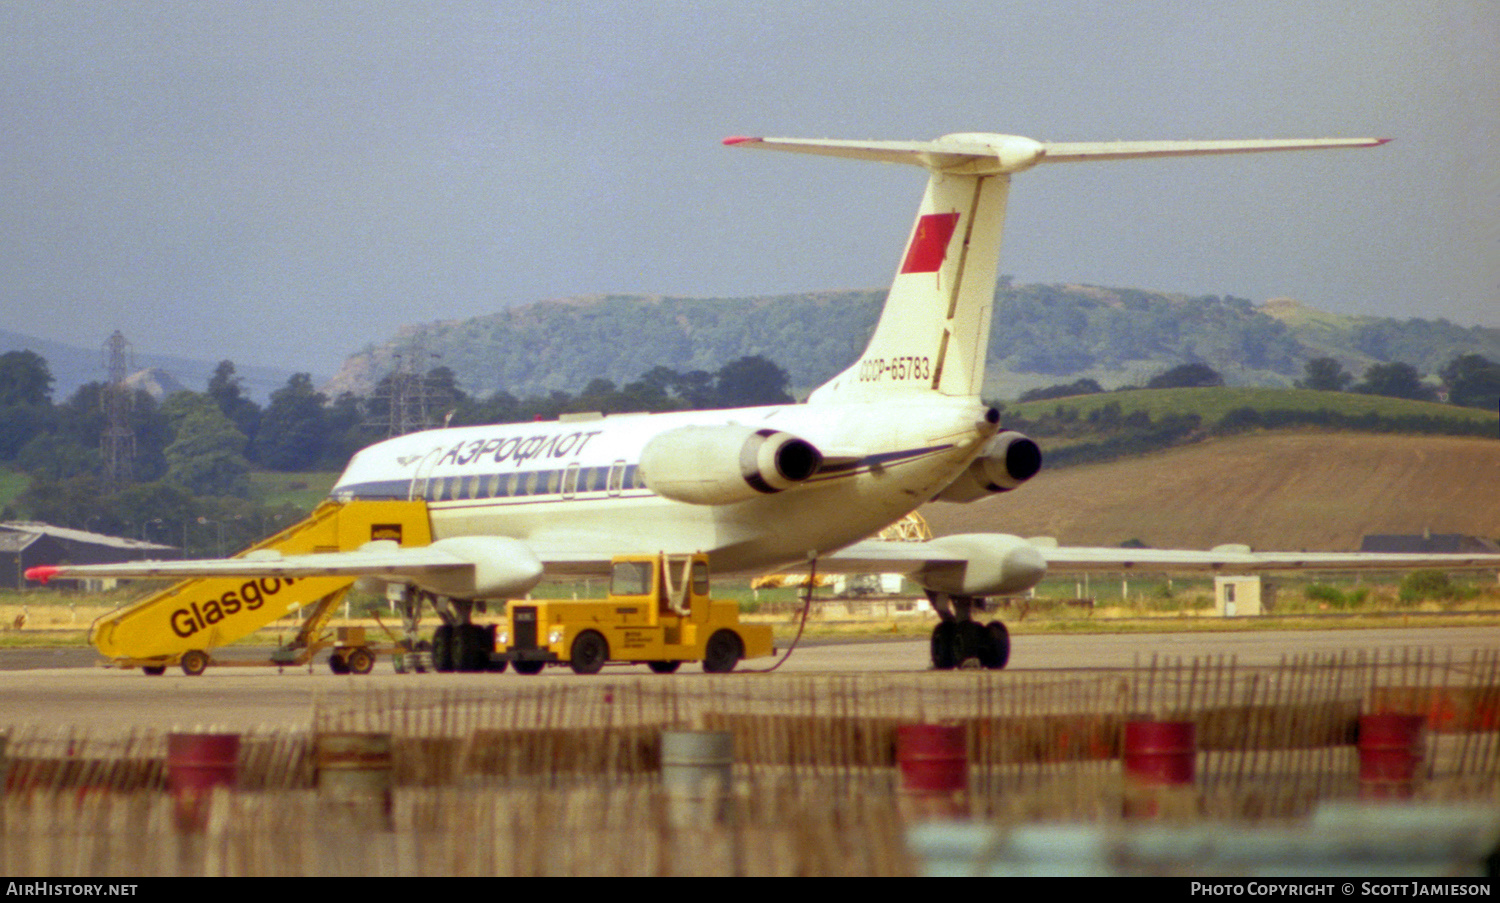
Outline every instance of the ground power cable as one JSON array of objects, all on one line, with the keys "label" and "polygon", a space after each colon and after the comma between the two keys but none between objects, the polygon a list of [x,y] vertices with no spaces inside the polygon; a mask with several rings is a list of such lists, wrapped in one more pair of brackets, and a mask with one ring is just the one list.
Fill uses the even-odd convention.
[{"label": "ground power cable", "polygon": [[804,603],[799,622],[798,629],[790,645],[780,659],[768,668],[758,669],[741,669],[742,673],[770,673],[776,671],[790,656],[795,649],[803,634],[810,610],[813,591],[816,581],[816,557],[809,559],[809,571],[804,598]]}]

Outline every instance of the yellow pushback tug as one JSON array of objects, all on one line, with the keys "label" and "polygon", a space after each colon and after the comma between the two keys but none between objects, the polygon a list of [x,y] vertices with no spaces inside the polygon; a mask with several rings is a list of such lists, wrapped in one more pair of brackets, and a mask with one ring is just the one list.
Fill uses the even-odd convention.
[{"label": "yellow pushback tug", "polygon": [[499,671],[511,664],[521,674],[538,674],[546,665],[567,664],[578,674],[596,674],[607,662],[646,663],[654,673],[673,673],[684,661],[700,661],[707,673],[731,672],[740,660],[775,654],[770,625],[740,624],[737,602],[715,602],[710,596],[707,555],[698,554],[681,556],[621,556],[613,559],[610,591],[603,600],[530,600],[510,602],[503,622],[495,627],[490,660]]}]

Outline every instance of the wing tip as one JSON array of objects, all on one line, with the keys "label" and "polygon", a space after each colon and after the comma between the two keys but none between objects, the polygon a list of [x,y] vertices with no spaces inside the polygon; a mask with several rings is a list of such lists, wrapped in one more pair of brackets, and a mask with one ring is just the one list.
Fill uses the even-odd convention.
[{"label": "wing tip", "polygon": [[744,136],[736,135],[727,137],[722,140],[722,144],[726,146],[732,146],[749,143],[758,143],[763,142],[764,138],[753,136]]},{"label": "wing tip", "polygon": [[61,567],[53,565],[43,565],[26,569],[24,576],[27,581],[32,581],[45,585],[62,570]]}]

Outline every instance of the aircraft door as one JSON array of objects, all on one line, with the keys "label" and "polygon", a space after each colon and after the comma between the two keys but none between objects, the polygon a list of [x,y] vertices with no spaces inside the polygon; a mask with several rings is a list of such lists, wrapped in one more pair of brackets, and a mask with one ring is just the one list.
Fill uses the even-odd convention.
[{"label": "aircraft door", "polygon": [[444,450],[439,446],[432,449],[418,464],[413,476],[409,493],[409,500],[423,500],[428,498],[428,491],[431,473]]}]

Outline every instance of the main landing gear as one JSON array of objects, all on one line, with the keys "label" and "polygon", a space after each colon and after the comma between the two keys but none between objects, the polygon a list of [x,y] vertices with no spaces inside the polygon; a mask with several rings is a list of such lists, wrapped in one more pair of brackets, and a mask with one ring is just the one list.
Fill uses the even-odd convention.
[{"label": "main landing gear", "polygon": [[939,670],[950,670],[961,667],[981,667],[993,670],[1003,669],[1008,662],[1010,651],[1008,631],[998,619],[983,624],[974,619],[974,612],[983,610],[984,600],[976,597],[956,596],[928,591],[929,599],[942,620],[935,627],[931,636],[931,657],[933,668]]},{"label": "main landing gear", "polygon": [[485,601],[439,596],[432,598],[434,608],[442,620],[431,638],[433,669],[440,672],[479,672],[493,670],[504,671],[507,663],[492,664],[490,654],[494,648],[496,627],[474,624],[471,619],[476,611],[486,611]]}]

